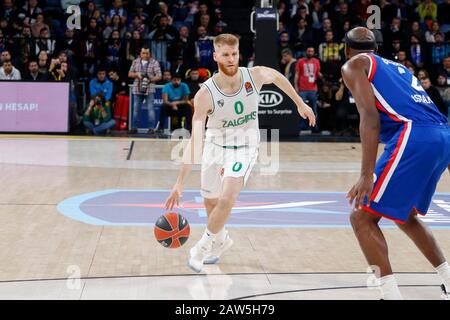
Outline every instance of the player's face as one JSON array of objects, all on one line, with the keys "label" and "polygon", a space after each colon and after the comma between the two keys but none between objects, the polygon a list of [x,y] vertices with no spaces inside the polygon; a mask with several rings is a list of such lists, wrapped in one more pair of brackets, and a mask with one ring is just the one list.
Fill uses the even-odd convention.
[{"label": "player's face", "polygon": [[217,63],[220,71],[229,76],[233,76],[237,73],[239,65],[239,49],[237,45],[233,46],[227,45],[216,46],[214,54],[214,59]]}]

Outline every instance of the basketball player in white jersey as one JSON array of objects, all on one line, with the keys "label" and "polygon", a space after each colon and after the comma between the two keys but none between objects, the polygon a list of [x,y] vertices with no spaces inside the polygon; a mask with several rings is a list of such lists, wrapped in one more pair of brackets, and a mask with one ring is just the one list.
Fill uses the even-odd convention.
[{"label": "basketball player in white jersey", "polygon": [[[190,258],[188,264],[194,271],[200,272],[204,264],[216,263],[223,252],[234,244],[224,227],[239,194],[245,184],[258,155],[259,139],[258,113],[259,91],[263,85],[273,83],[286,93],[296,104],[300,115],[309,121],[310,126],[315,127],[315,117],[311,108],[305,104],[285,77],[276,70],[261,66],[250,68],[239,67],[239,54],[238,39],[230,34],[221,34],[214,39],[214,59],[218,64],[219,71],[204,83],[194,98],[195,111],[193,116],[192,135],[183,156],[183,163],[177,180],[165,204],[167,211],[179,204],[185,180],[195,159],[202,159],[201,178],[201,192],[208,217],[207,227],[201,239],[190,251]],[[203,147],[204,127],[208,117],[206,137]]]}]

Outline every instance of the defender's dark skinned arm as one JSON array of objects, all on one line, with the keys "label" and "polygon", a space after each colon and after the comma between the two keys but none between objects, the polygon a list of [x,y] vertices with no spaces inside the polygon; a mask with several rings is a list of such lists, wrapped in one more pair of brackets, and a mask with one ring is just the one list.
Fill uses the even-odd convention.
[{"label": "defender's dark skinned arm", "polygon": [[363,205],[364,196],[370,197],[373,186],[373,174],[376,161],[379,140],[380,124],[379,114],[376,108],[375,101],[375,97],[368,76],[368,71],[370,66],[370,62],[368,58],[363,56],[357,56],[348,61],[341,69],[343,79],[347,87],[355,100],[358,111],[360,115],[360,136],[362,147],[362,157],[361,176],[359,181],[350,191],[347,196],[351,204],[356,197],[355,206],[357,208]]}]

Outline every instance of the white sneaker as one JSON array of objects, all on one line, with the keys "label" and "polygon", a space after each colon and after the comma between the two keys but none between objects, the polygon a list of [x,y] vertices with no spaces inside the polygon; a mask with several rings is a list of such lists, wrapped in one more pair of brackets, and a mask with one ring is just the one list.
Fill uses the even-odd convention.
[{"label": "white sneaker", "polygon": [[225,239],[223,242],[219,243],[215,241],[212,246],[212,248],[211,252],[204,260],[204,264],[216,264],[219,260],[221,255],[233,245],[233,240],[232,240],[227,232]]},{"label": "white sneaker", "polygon": [[445,285],[443,284],[441,284],[442,295],[440,296],[445,300],[450,300],[450,294],[446,289]]},{"label": "white sneaker", "polygon": [[204,262],[205,258],[211,254],[212,246],[212,244],[201,246],[198,242],[195,246],[190,249],[190,258],[188,262],[188,266],[193,270],[196,272],[201,272]]}]

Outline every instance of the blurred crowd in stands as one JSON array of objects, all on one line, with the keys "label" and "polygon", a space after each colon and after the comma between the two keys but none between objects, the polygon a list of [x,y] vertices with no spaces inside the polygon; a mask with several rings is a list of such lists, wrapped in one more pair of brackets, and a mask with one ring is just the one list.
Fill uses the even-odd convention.
[{"label": "blurred crowd in stands", "polygon": [[[140,126],[137,114],[132,128],[126,126],[128,100],[122,99],[132,93],[135,112],[143,107],[147,109],[150,131],[158,130],[165,116],[184,118],[174,125],[188,128],[194,107],[192,99],[200,84],[213,74],[217,68],[213,60],[213,37],[225,31],[240,36],[251,31],[234,28],[224,12],[233,13],[230,9],[224,10],[226,0],[88,0],[0,0],[0,80],[53,81],[66,81],[70,83],[71,125],[75,127],[83,123],[87,131],[97,134],[114,129],[133,129]],[[354,26],[365,25],[372,12],[366,8],[376,4],[381,10],[381,28],[374,30],[379,47],[378,54],[403,64],[416,74],[429,95],[443,113],[447,115],[450,104],[450,0],[352,0],[281,0],[276,3],[280,19],[278,37],[280,70],[318,114],[318,126],[312,131],[340,135],[358,135],[358,117],[353,99],[341,81],[340,68],[345,61],[343,40],[346,32]],[[163,85],[163,111],[157,120],[153,109],[154,85]],[[72,5],[81,9],[80,28],[67,26],[67,20],[75,12],[68,10]],[[240,65],[252,67],[254,61],[254,52],[241,52]]]}]

